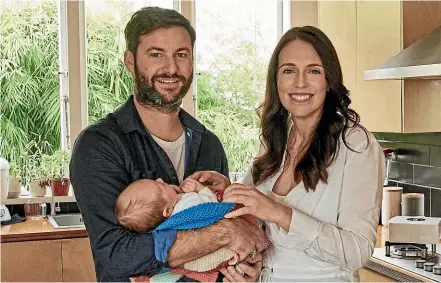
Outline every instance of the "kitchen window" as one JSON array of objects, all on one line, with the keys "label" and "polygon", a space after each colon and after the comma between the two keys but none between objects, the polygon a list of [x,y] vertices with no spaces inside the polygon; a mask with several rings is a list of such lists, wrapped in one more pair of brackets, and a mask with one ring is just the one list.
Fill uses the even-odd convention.
[{"label": "kitchen window", "polygon": [[63,56],[67,55],[60,43],[65,43],[61,38],[60,32],[63,28],[66,20],[65,15],[61,13],[62,7],[61,3],[56,1],[41,1],[22,0],[18,1],[1,1],[0,6],[0,56],[1,60],[0,71],[1,96],[0,111],[1,120],[0,129],[0,154],[14,164],[18,162],[19,156],[28,156],[37,152],[49,153],[59,149],[68,147],[69,126],[68,113],[64,110],[67,102],[65,87],[67,73],[65,73]]},{"label": "kitchen window", "polygon": [[132,78],[124,64],[124,52],[126,48],[124,33],[124,29],[132,14],[140,8],[148,6],[157,6],[171,9],[176,8],[177,1],[169,0],[123,1],[85,0],[87,48],[87,82],[88,124],[92,123],[108,114],[124,103],[129,96],[133,94]]},{"label": "kitchen window", "polygon": [[289,28],[289,1],[247,0],[239,1],[196,1],[194,5],[195,13],[195,25],[197,34],[196,47],[196,61],[197,85],[194,100],[196,117],[219,137],[225,149],[229,163],[230,171],[235,172],[242,172],[247,170],[258,151],[259,121],[255,111],[263,100],[265,89],[267,67],[274,48],[283,32]]}]

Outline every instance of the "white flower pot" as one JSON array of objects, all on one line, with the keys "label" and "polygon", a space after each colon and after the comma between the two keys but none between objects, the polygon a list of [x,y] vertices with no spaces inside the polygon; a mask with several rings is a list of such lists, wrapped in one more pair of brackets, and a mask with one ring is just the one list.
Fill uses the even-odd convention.
[{"label": "white flower pot", "polygon": [[30,188],[29,192],[30,196],[36,197],[40,197],[45,196],[46,192],[46,186],[41,186],[40,184],[41,180],[35,180],[30,183]]},{"label": "white flower pot", "polygon": [[20,179],[18,178],[10,178],[9,183],[8,199],[9,198],[16,198],[20,197],[21,193],[21,186]]}]

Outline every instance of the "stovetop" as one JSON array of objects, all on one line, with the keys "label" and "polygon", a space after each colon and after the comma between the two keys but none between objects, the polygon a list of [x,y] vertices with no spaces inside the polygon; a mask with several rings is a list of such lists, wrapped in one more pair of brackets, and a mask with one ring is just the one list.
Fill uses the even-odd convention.
[{"label": "stovetop", "polygon": [[[441,282],[441,275],[437,275],[432,272],[426,271],[420,268],[416,268],[415,261],[418,258],[408,259],[398,258],[393,256],[389,257],[385,256],[385,248],[374,248],[373,258],[386,262],[390,264],[418,275],[423,276],[432,280],[439,282]],[[434,262],[436,267],[441,264],[441,245],[437,245],[437,249],[438,255],[435,259],[430,260],[430,262]]]},{"label": "stovetop", "polygon": [[438,254],[430,251],[426,249],[422,249],[422,247],[426,247],[426,245],[425,245],[404,244],[400,245],[395,245],[391,246],[391,253],[390,251],[391,256],[399,258],[410,259],[423,259],[423,258],[428,261],[432,261],[434,258],[438,256]]}]

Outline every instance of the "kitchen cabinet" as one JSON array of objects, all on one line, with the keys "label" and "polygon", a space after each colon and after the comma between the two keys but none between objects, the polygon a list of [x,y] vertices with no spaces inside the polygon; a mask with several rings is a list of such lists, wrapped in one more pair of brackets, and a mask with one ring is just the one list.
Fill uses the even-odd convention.
[{"label": "kitchen cabinet", "polygon": [[402,117],[401,108],[401,81],[397,80],[365,81],[364,76],[365,70],[378,68],[389,59],[401,51],[401,46],[401,14],[400,10],[401,3],[398,1],[384,1],[378,2],[364,1],[356,2],[357,17],[357,43],[356,47],[357,51],[356,61],[357,65],[357,86],[353,93],[353,107],[360,115],[362,124],[371,131],[378,132],[401,132]]},{"label": "kitchen cabinet", "polygon": [[360,114],[362,124],[372,132],[398,132],[407,133],[430,132],[441,132],[441,124],[441,80],[429,80],[417,79],[364,81],[364,70],[376,69],[403,49],[429,33],[441,24],[441,2],[414,1],[317,1],[317,26],[327,34],[336,48],[343,71],[344,83],[350,91],[350,96],[352,100],[352,108]]},{"label": "kitchen cabinet", "polygon": [[318,26],[331,40],[337,52],[344,77],[344,84],[351,92],[351,96],[355,95],[357,86],[357,66],[356,62],[357,52],[357,29],[356,22],[357,18],[355,1],[318,1]]},{"label": "kitchen cabinet", "polygon": [[1,282],[62,282],[62,276],[61,240],[43,240],[41,241],[29,241],[23,242],[1,243]]},{"label": "kitchen cabinet", "polygon": [[18,282],[91,282],[96,280],[93,261],[88,238],[76,238],[72,239],[46,240],[3,243],[1,245],[1,281]]},{"label": "kitchen cabinet", "polygon": [[360,275],[360,282],[398,282],[398,281],[394,279],[374,271],[366,268],[364,268],[359,271]]},{"label": "kitchen cabinet", "polygon": [[96,281],[96,277],[92,255],[89,240],[88,238],[76,238],[72,239],[62,239],[62,257],[63,275],[62,282],[91,282]]}]

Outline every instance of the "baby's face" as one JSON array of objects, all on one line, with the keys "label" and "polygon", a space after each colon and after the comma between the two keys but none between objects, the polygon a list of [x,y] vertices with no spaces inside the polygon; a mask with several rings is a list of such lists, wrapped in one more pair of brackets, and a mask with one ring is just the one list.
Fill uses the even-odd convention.
[{"label": "baby's face", "polygon": [[178,200],[178,197],[177,190],[179,190],[179,187],[165,183],[162,179],[157,179],[155,182],[157,186],[156,186],[159,191],[159,192],[163,198],[167,201],[167,206],[171,208],[173,208],[176,204]]}]

